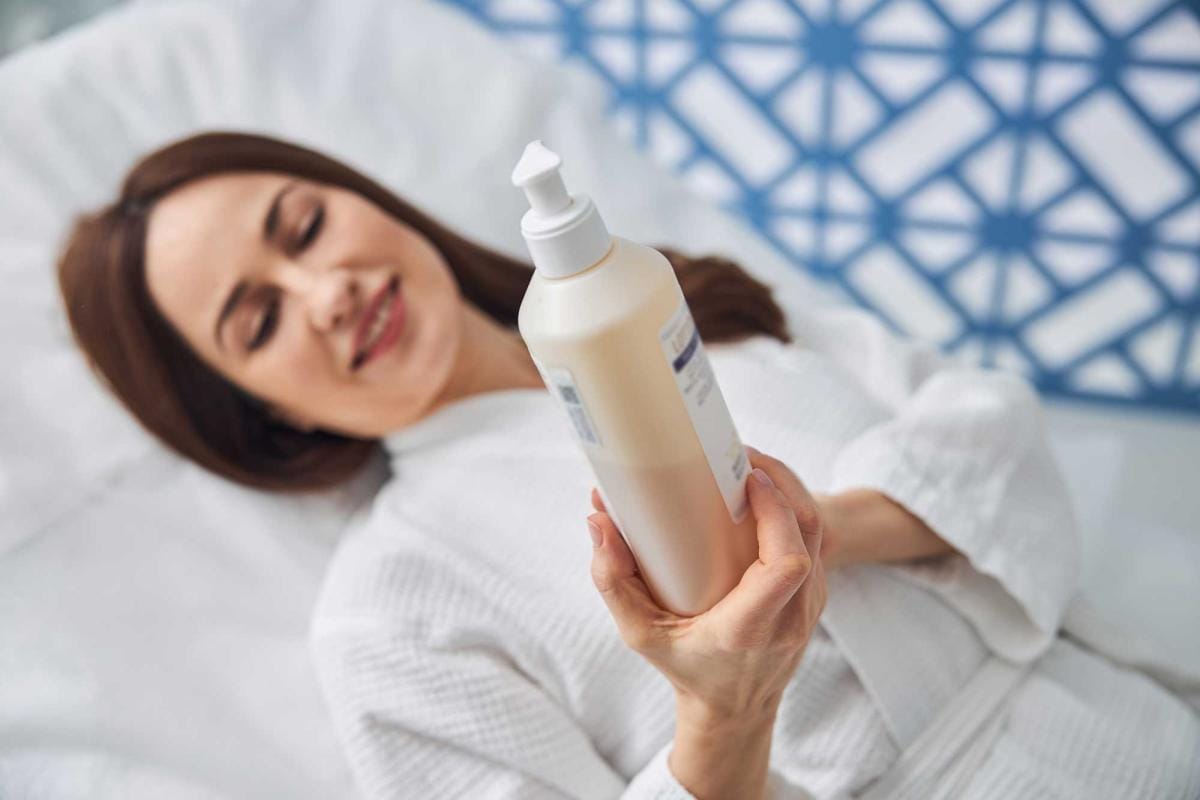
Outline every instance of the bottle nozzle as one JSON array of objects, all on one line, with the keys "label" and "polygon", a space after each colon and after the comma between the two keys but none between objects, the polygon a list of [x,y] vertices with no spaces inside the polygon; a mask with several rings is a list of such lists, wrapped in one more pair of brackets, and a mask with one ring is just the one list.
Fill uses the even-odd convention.
[{"label": "bottle nozzle", "polygon": [[536,268],[544,277],[557,278],[573,275],[600,261],[610,249],[612,240],[595,206],[586,194],[569,195],[560,174],[562,158],[537,139],[527,145],[511,176],[512,183],[524,191],[530,208],[522,217],[521,229]]},{"label": "bottle nozzle", "polygon": [[559,172],[562,161],[561,157],[546,147],[539,138],[528,144],[512,173],[512,184],[523,189],[530,206],[537,215],[549,216],[565,209],[570,205],[571,200]]}]

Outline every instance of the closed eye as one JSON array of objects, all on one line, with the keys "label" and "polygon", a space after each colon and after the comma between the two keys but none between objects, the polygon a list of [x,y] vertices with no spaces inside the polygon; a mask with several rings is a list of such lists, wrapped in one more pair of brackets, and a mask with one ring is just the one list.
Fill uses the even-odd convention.
[{"label": "closed eye", "polygon": [[256,350],[268,342],[273,334],[278,324],[280,309],[279,293],[274,293],[267,301],[258,327],[248,346],[249,351]]},{"label": "closed eye", "polygon": [[319,205],[316,209],[310,216],[310,220],[301,235],[296,246],[298,251],[307,247],[319,234],[323,224],[325,212],[323,205]]}]

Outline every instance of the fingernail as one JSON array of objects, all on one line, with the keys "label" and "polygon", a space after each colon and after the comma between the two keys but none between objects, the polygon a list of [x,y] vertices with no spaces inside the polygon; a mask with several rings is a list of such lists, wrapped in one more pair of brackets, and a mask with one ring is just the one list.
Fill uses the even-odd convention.
[{"label": "fingernail", "polygon": [[751,473],[757,481],[763,485],[769,487],[774,486],[773,482],[767,474],[760,468],[754,468]]},{"label": "fingernail", "polygon": [[599,548],[602,541],[602,532],[598,525],[589,517],[588,520],[588,525],[594,548]]}]

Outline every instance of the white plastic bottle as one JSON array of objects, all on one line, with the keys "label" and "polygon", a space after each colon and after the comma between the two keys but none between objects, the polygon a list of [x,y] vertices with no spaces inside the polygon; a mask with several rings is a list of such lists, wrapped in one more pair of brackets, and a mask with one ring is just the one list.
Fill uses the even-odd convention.
[{"label": "white plastic bottle", "polygon": [[656,250],[609,233],[588,195],[569,195],[559,173],[561,158],[536,139],[527,146],[512,174],[512,183],[524,190],[530,205],[520,224],[536,270],[519,309],[518,328],[546,384],[567,413],[593,469],[607,511],[622,532],[653,595],[663,607],[686,616],[704,612],[731,590],[757,556],[756,526],[744,488],[750,465],[670,262]]}]

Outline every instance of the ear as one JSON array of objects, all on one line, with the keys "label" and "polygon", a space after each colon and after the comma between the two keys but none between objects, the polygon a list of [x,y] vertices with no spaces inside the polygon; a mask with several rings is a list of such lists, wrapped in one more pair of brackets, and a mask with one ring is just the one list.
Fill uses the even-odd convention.
[{"label": "ear", "polygon": [[316,425],[310,420],[300,415],[293,414],[273,407],[268,407],[268,414],[271,419],[290,426],[304,433],[310,433],[315,429]]}]

